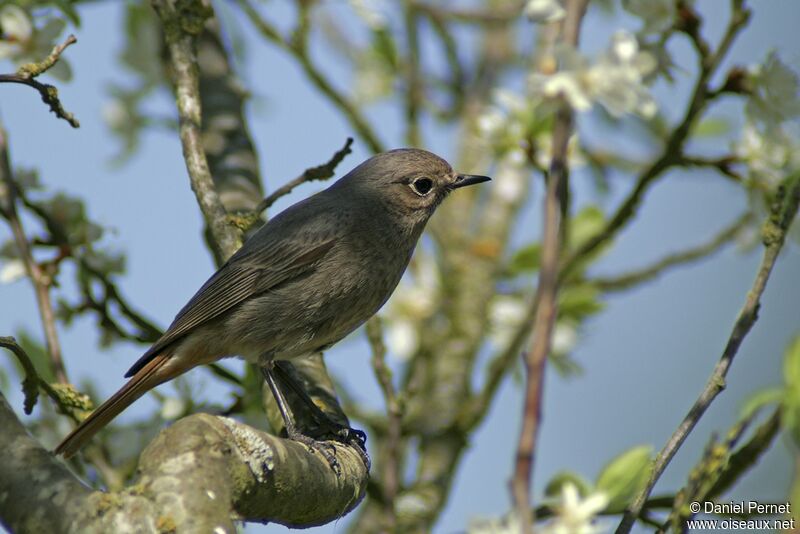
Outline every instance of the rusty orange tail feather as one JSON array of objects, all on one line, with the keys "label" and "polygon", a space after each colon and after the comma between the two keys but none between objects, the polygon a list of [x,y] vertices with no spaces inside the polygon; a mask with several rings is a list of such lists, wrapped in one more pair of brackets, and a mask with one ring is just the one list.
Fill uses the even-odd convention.
[{"label": "rusty orange tail feather", "polygon": [[111,397],[96,409],[67,436],[56,448],[54,452],[68,458],[76,453],[99,431],[126,408],[152,388],[182,373],[183,371],[168,373],[158,372],[172,355],[170,351],[156,356],[134,374],[128,382]]}]

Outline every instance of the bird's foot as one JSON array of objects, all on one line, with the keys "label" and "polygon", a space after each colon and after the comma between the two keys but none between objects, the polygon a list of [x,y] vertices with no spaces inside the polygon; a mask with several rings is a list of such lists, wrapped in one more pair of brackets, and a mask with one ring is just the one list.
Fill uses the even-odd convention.
[{"label": "bird's foot", "polygon": [[353,428],[335,423],[329,419],[328,421],[331,426],[335,428],[333,434],[335,440],[347,445],[356,450],[365,466],[368,472],[371,466],[371,461],[366,446],[367,437],[366,433],[361,430]]},{"label": "bird's foot", "polygon": [[300,432],[300,431],[293,428],[287,430],[287,435],[288,439],[301,443],[307,447],[311,452],[315,451],[320,453],[327,462],[336,475],[341,475],[341,470],[338,462],[335,457],[335,447],[331,444],[325,441],[320,441]]}]

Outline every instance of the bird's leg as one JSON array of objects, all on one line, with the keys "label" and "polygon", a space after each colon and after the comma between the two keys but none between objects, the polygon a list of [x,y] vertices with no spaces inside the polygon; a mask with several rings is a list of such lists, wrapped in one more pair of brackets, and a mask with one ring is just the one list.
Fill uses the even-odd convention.
[{"label": "bird's leg", "polygon": [[340,442],[357,447],[365,464],[369,469],[370,461],[366,447],[366,435],[363,431],[339,424],[333,420],[322,410],[314,402],[299,382],[282,366],[280,361],[274,361],[272,371],[276,378],[282,383],[288,386],[309,409],[312,416],[319,426],[324,428]]},{"label": "bird's leg", "polygon": [[289,439],[302,443],[311,449],[319,451],[336,473],[340,474],[339,465],[332,451],[333,447],[304,434],[295,426],[291,409],[288,402],[279,386],[274,373],[275,367],[274,362],[270,361],[261,366],[262,373],[275,399],[284,422],[285,428]]}]

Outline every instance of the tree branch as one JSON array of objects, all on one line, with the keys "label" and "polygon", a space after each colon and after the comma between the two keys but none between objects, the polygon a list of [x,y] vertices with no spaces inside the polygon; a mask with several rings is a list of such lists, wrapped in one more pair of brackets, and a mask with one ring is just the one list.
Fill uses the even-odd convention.
[{"label": "tree branch", "polygon": [[65,110],[58,96],[58,89],[53,85],[42,83],[35,79],[55,65],[66,48],[77,41],[74,35],[69,35],[63,43],[54,47],[49,55],[43,60],[37,63],[30,63],[23,65],[13,74],[0,74],[0,83],[15,83],[30,86],[38,91],[43,101],[57,117],[65,120],[74,128],[78,128],[80,124],[73,114]]},{"label": "tree branch", "polygon": [[392,373],[385,362],[386,350],[382,336],[382,328],[380,319],[377,315],[366,323],[367,338],[372,349],[372,367],[384,397],[387,415],[387,430],[383,445],[384,451],[381,487],[382,491],[381,499],[385,508],[385,527],[388,532],[397,532],[397,518],[395,506],[396,499],[399,492],[402,475],[400,465],[400,453],[402,426],[402,403],[395,390],[392,378]]},{"label": "tree branch", "polygon": [[611,240],[633,219],[649,188],[668,168],[685,163],[683,149],[695,124],[713,98],[708,87],[709,82],[729,50],[736,36],[749,19],[749,11],[743,7],[743,0],[732,0],[732,15],[725,33],[715,53],[711,53],[704,47],[698,47],[699,74],[691,95],[689,105],[681,122],[673,129],[666,142],[662,154],[648,167],[640,175],[633,189],[606,224],[604,228],[578,248],[564,260],[560,278],[566,278],[587,258],[602,245]]},{"label": "tree branch", "polygon": [[752,213],[747,212],[706,243],[683,251],[667,255],[649,266],[624,274],[612,277],[590,279],[589,283],[605,292],[620,291],[626,290],[657,277],[667,270],[673,267],[690,263],[712,255],[728,243],[734,240],[744,228],[750,224],[753,219]]},{"label": "tree branch", "polygon": [[25,266],[26,273],[34,287],[39,312],[45,336],[46,344],[51,366],[56,379],[61,383],[69,383],[63,360],[50,293],[50,288],[52,281],[43,271],[35,260],[16,208],[18,190],[11,167],[8,149],[8,138],[6,132],[0,124],[0,188],[0,213],[9,222],[20,257]]},{"label": "tree branch", "polygon": [[[321,454],[309,452],[304,445],[275,437],[229,419],[198,414],[183,419],[161,432],[140,457],[138,483],[118,492],[91,492],[69,473],[64,466],[30,437],[0,393],[0,446],[6,452],[5,461],[0,464],[0,496],[14,496],[0,498],[0,520],[14,532],[106,532],[122,530],[140,532],[186,531],[190,532],[235,531],[234,520],[272,522],[293,526],[310,526],[322,524],[341,517],[357,505],[365,494],[367,471],[356,450],[339,443],[329,443],[340,465],[340,475],[335,474]],[[23,500],[31,505],[18,506]],[[307,505],[313,498],[314,506]]]},{"label": "tree branch", "polygon": [[263,18],[249,0],[239,0],[239,4],[254,26],[261,34],[265,38],[289,53],[298,61],[309,79],[333,104],[341,110],[358,134],[374,153],[382,152],[386,149],[375,132],[356,104],[351,101],[347,96],[335,88],[312,60],[308,50],[309,26],[307,21],[309,5],[305,2],[299,2],[300,19],[291,39],[284,38],[278,30]]},{"label": "tree branch", "polygon": [[723,353],[701,393],[681,423],[675,431],[657,457],[648,483],[627,510],[616,532],[622,534],[629,532],[640,512],[645,501],[668,464],[715,398],[725,387],[725,379],[742,342],[756,321],[761,298],[772,270],[785,241],[787,230],[797,213],[800,202],[800,173],[787,178],[779,189],[769,218],[762,229],[765,248],[761,263],[752,286],[747,295],[745,303],[736,320]]},{"label": "tree branch", "polygon": [[291,193],[293,189],[304,183],[318,180],[323,181],[328,179],[334,176],[336,167],[346,156],[352,152],[351,148],[353,141],[352,137],[348,137],[344,146],[334,154],[327,163],[307,169],[299,176],[274,191],[260,202],[254,211],[258,215],[270,207],[280,198]]},{"label": "tree branch", "polygon": [[207,226],[213,237],[212,244],[218,257],[230,257],[241,245],[241,236],[235,227],[229,223],[226,211],[215,188],[202,142],[201,121],[201,105],[199,93],[196,51],[196,40],[209,13],[208,8],[199,0],[179,5],[173,0],[153,0],[153,5],[162,22],[174,80],[179,119],[179,131],[191,184]]},{"label": "tree branch", "polygon": [[[530,505],[531,495],[530,491],[537,437],[541,419],[545,362],[550,350],[551,338],[557,314],[557,295],[562,236],[561,225],[568,175],[567,149],[573,121],[572,111],[563,102],[556,116],[552,136],[553,154],[546,180],[546,190],[544,204],[544,225],[542,243],[542,256],[538,286],[535,298],[536,310],[531,349],[524,359],[526,379],[522,420],[511,487],[516,512],[522,534],[533,533],[533,510]],[[562,30],[562,41],[573,47],[578,47],[580,25],[589,0],[568,0],[566,4],[566,17]]]}]

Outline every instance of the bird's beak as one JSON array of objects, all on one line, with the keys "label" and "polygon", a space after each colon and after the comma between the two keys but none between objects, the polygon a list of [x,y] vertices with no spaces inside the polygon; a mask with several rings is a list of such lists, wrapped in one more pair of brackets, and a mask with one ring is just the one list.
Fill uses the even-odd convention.
[{"label": "bird's beak", "polygon": [[455,182],[450,186],[454,189],[462,187],[481,183],[486,182],[491,180],[491,178],[484,176],[478,175],[458,174]]}]

